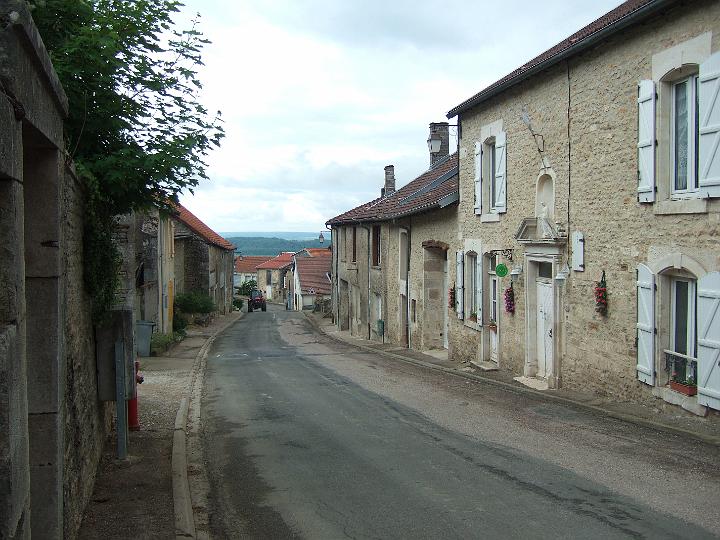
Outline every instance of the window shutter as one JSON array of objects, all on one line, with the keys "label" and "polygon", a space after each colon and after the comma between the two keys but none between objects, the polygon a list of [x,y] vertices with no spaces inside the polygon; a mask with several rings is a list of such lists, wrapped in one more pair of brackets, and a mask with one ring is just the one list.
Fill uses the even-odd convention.
[{"label": "window shutter", "polygon": [[496,169],[495,173],[496,189],[496,193],[492,195],[494,198],[494,207],[497,213],[506,213],[506,195],[507,187],[506,170],[507,166],[506,151],[506,132],[501,132],[496,137],[495,147],[496,157]]},{"label": "window shutter", "polygon": [[474,211],[476,215],[480,215],[482,211],[482,143],[478,141],[475,144],[475,171],[474,184],[475,194]]},{"label": "window shutter", "polygon": [[655,290],[655,276],[647,266],[640,264],[637,269],[637,363],[636,367],[638,380],[649,385],[654,385],[655,377],[654,361],[655,357],[655,316],[654,312]]},{"label": "window shutter", "polygon": [[464,316],[464,254],[461,250],[456,253],[456,309],[458,318],[463,320]]},{"label": "window shutter", "polygon": [[698,146],[699,158],[699,164],[698,171],[700,192],[710,197],[720,197],[720,98],[719,94],[720,86],[720,53],[715,53],[699,66],[699,142]]},{"label": "window shutter", "polygon": [[479,252],[476,256],[476,294],[477,302],[476,311],[478,324],[482,324],[483,319],[482,315],[483,307],[483,283],[484,279],[483,270],[483,255]]},{"label": "window shutter", "polygon": [[638,176],[638,202],[653,202],[655,198],[655,96],[655,83],[651,80],[641,80],[638,86]]},{"label": "window shutter", "polygon": [[712,272],[698,280],[697,315],[697,329],[698,333],[697,348],[697,379],[698,403],[720,411],[720,272]]}]

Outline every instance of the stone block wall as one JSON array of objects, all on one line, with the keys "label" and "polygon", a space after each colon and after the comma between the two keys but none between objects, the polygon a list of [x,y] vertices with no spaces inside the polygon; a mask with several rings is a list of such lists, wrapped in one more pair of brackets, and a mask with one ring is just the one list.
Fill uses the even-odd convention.
[{"label": "stone block wall", "polygon": [[198,291],[208,294],[210,293],[209,273],[209,253],[207,244],[194,236],[190,236],[182,239],[183,249],[183,257],[184,281],[183,288],[186,293]]}]

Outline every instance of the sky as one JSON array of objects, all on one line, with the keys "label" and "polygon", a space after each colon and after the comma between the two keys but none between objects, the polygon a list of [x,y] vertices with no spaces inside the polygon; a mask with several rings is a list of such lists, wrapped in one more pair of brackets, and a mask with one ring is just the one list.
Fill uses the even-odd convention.
[{"label": "sky", "polygon": [[436,0],[184,0],[185,6],[175,19],[182,28],[199,12],[199,30],[213,42],[205,47],[199,72],[203,85],[199,99],[210,111],[221,110],[226,134],[221,146],[207,157],[209,181],[203,181],[193,194],[181,195],[181,202],[215,231],[323,231],[326,220],[379,196],[386,165],[394,165],[398,189],[429,168],[428,123],[447,121],[446,112],[621,3],[617,0],[552,0],[538,1]]}]

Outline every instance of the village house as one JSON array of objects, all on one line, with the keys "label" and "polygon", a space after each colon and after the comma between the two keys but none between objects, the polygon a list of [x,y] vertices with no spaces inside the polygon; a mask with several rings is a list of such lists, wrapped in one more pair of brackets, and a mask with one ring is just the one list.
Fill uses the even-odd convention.
[{"label": "village house", "polygon": [[238,287],[249,281],[255,281],[257,284],[257,265],[261,264],[271,259],[273,257],[259,256],[247,256],[239,255],[235,257],[234,264],[233,286]]},{"label": "village house", "polygon": [[309,248],[297,253],[293,257],[293,265],[288,272],[290,284],[289,295],[291,299],[288,308],[299,311],[305,309],[313,309],[317,303],[321,303],[331,297],[331,272],[332,254],[331,250]]},{"label": "village house", "polygon": [[648,403],[658,398],[701,415],[720,407],[720,245],[720,153],[717,148],[720,137],[720,3],[709,1],[630,0],[449,111],[448,118],[458,117],[460,166],[459,234],[450,243],[456,312],[449,335],[452,357],[515,373],[520,381],[540,389],[562,387]]},{"label": "village house", "polygon": [[86,187],[74,172],[65,152],[63,122],[68,113],[68,102],[25,2],[0,0],[0,123],[0,309],[0,538],[73,538],[77,533],[85,506],[92,495],[95,475],[112,417],[112,406],[99,400],[96,376],[96,353],[91,301],[83,286],[83,256],[82,241],[84,222],[83,194]]},{"label": "village house", "polygon": [[183,206],[177,203],[177,213],[172,217],[175,224],[174,240],[175,244],[175,295],[198,291],[208,295],[213,299],[219,312],[224,314],[232,311],[233,289],[233,257],[235,246],[219,235]]},{"label": "village house", "polygon": [[449,125],[444,122],[430,124],[430,168],[399,190],[395,189],[394,165],[385,166],[385,183],[380,197],[328,220],[327,225],[332,226],[333,250],[333,310],[336,323],[340,330],[348,330],[352,335],[380,341],[387,341],[422,350],[445,350],[448,346],[448,249],[457,237],[458,154],[449,155]]},{"label": "village house", "polygon": [[295,252],[282,252],[277,256],[257,265],[257,286],[264,294],[267,301],[272,301],[278,303],[286,303],[288,300],[288,293],[289,287],[287,274],[293,264],[292,259]]}]

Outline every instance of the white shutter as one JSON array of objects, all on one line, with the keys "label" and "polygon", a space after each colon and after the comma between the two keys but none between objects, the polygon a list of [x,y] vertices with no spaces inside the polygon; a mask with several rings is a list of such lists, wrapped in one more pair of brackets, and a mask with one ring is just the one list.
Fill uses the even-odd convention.
[{"label": "white shutter", "polygon": [[720,411],[720,272],[712,272],[698,280],[697,307],[697,326],[698,330],[697,351],[697,377],[698,403]]},{"label": "white shutter", "polygon": [[492,195],[494,198],[494,208],[497,213],[506,213],[506,193],[507,189],[506,172],[507,164],[506,153],[506,132],[500,132],[496,137],[495,145],[496,159],[496,169],[495,173],[496,193]]},{"label": "white shutter", "polygon": [[699,142],[698,146],[699,158],[699,188],[701,195],[711,197],[720,197],[720,153],[719,149],[720,139],[720,53],[716,53],[700,65],[699,74]]},{"label": "white shutter", "polygon": [[476,256],[476,294],[477,302],[476,311],[478,324],[482,324],[483,320],[482,314],[483,308],[483,282],[484,278],[483,273],[483,257],[480,251]]},{"label": "white shutter", "polygon": [[464,316],[464,254],[461,250],[456,253],[456,309],[458,318],[463,320]]},{"label": "white shutter", "polygon": [[482,143],[478,141],[475,144],[475,169],[474,186],[475,194],[474,211],[476,215],[480,215],[482,211]]},{"label": "white shutter", "polygon": [[654,312],[655,292],[655,276],[647,266],[639,264],[637,270],[637,379],[646,384],[654,385],[655,379],[655,316]]},{"label": "white shutter", "polygon": [[638,86],[638,145],[638,202],[653,202],[655,198],[655,108],[656,99],[655,86],[653,80],[641,80]]}]

